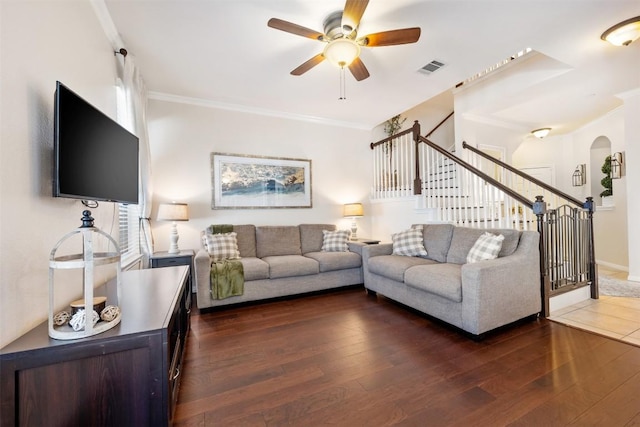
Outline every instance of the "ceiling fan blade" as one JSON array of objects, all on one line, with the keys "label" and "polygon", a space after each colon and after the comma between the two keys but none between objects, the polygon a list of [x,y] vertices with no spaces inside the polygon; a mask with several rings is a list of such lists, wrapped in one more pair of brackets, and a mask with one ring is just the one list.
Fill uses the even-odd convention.
[{"label": "ceiling fan blade", "polygon": [[375,33],[367,35],[360,39],[363,46],[373,47],[380,46],[385,46],[406,44],[418,42],[422,30],[418,27],[414,27],[412,28],[408,28]]},{"label": "ceiling fan blade", "polygon": [[370,75],[366,67],[358,56],[348,67],[350,71],[357,81],[363,80],[369,77]]},{"label": "ceiling fan blade", "polygon": [[368,4],[369,0],[347,0],[343,12],[341,26],[348,32],[352,31],[357,28]]},{"label": "ceiling fan blade", "polygon": [[289,74],[293,75],[298,76],[303,74],[320,63],[325,59],[324,54],[320,53],[302,64],[295,69]]},{"label": "ceiling fan blade", "polygon": [[268,26],[282,31],[301,36],[317,40],[321,40],[323,38],[324,34],[314,30],[309,29],[293,23],[276,18],[271,18],[268,22]]}]

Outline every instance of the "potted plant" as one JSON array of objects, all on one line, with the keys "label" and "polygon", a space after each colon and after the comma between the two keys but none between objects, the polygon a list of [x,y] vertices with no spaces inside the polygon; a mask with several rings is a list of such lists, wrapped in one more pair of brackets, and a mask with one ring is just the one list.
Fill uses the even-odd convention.
[{"label": "potted plant", "polygon": [[613,194],[613,190],[611,174],[611,157],[610,155],[606,157],[604,162],[601,168],[602,173],[604,173],[605,177],[601,179],[601,185],[605,188],[600,194],[602,201],[602,206],[612,206],[613,202],[612,196]]},{"label": "potted plant", "polygon": [[[401,115],[399,114],[386,121],[384,127],[384,131],[390,139],[392,137],[401,130],[402,126],[406,120],[406,118],[401,118]],[[393,140],[390,140],[384,144],[384,149],[388,156],[389,160],[389,172],[392,168],[393,151],[394,145]],[[389,175],[387,178],[387,188],[397,188],[397,171],[393,170],[393,178]]]}]

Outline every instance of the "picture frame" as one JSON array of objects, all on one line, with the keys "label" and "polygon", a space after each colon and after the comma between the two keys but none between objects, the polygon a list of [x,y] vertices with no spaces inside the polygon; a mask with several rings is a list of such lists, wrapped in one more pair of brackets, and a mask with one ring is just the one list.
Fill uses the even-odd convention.
[{"label": "picture frame", "polygon": [[244,155],[211,152],[212,209],[259,209],[282,208],[312,208],[311,160],[291,158]]}]

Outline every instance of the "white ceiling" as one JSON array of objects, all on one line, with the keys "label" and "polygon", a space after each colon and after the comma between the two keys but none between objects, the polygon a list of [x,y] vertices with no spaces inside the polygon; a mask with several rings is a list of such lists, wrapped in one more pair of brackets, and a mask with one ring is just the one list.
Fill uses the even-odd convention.
[{"label": "white ceiling", "polygon": [[[640,0],[371,0],[361,20],[359,35],[400,28],[419,26],[422,30],[421,38],[416,44],[362,49],[361,58],[372,76],[359,83],[347,72],[346,100],[339,101],[339,71],[325,61],[298,78],[289,74],[294,68],[323,50],[323,43],[267,27],[267,20],[275,17],[322,32],[324,17],[344,7],[344,0],[103,0],[125,46],[135,57],[152,97],[310,120],[368,129],[453,87],[457,84],[525,48],[533,48],[537,53],[523,60],[516,77],[496,88],[496,95],[471,112],[480,119],[528,129],[550,125],[558,133],[568,132],[620,105],[623,101],[615,95],[640,87],[640,40],[627,47],[614,47],[599,39],[602,32],[614,24],[640,14]],[[446,63],[445,67],[430,75],[416,71],[434,59]]]}]

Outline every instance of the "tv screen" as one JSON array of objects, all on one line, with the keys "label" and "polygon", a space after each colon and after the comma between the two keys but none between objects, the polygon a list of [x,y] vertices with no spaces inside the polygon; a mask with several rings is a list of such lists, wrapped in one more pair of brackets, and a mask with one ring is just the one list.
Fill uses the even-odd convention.
[{"label": "tv screen", "polygon": [[53,196],[95,201],[109,201],[134,204],[138,204],[138,138],[62,84],[57,81],[55,98],[54,125],[54,163]]}]

